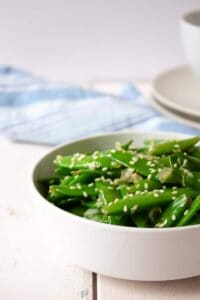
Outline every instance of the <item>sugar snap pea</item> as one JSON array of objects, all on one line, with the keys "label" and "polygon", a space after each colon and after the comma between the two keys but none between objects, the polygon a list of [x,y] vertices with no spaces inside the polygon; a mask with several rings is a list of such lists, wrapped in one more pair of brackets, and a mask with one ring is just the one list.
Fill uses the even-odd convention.
[{"label": "sugar snap pea", "polygon": [[183,140],[174,140],[158,143],[157,143],[150,145],[149,149],[149,153],[153,154],[154,155],[158,155],[169,154],[175,151],[184,151],[192,147],[200,141],[200,137],[196,136],[198,137],[194,137]]},{"label": "sugar snap pea", "polygon": [[177,197],[183,194],[193,197],[198,194],[197,192],[189,188],[180,188],[176,190],[170,189],[162,190],[164,189],[156,190],[143,194],[144,193],[140,192],[136,195],[130,196],[132,195],[128,195],[116,203],[109,203],[109,205],[103,207],[102,211],[106,214],[111,215],[136,212],[147,210],[153,207],[158,206],[166,205],[170,203]]},{"label": "sugar snap pea", "polygon": [[178,226],[184,226],[188,224],[195,215],[200,209],[200,195],[195,198],[195,199],[192,203],[190,207],[186,210],[185,209],[184,215],[180,220],[177,225]]},{"label": "sugar snap pea", "polygon": [[139,227],[150,227],[154,228],[184,226],[194,224],[200,224],[200,151],[199,143],[200,136],[179,140],[169,140],[165,141],[159,140],[153,141],[149,141],[140,148],[135,147],[131,140],[123,145],[118,143],[115,149],[110,149],[103,151],[97,151],[90,153],[77,153],[70,155],[57,155],[54,162],[56,171],[47,178],[42,178],[37,185],[41,187],[41,193],[51,202],[62,209],[87,219],[103,223],[117,225]]},{"label": "sugar snap pea", "polygon": [[168,207],[164,210],[155,226],[156,227],[162,228],[163,227],[170,227],[177,223],[177,222],[182,216],[184,212],[188,206],[189,205],[189,201],[188,197],[184,194],[183,194],[178,197],[172,202],[170,203]]}]

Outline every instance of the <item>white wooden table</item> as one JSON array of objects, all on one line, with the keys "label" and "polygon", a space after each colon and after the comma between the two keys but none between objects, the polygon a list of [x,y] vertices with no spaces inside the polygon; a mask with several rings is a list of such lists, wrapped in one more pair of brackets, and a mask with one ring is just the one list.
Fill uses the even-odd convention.
[{"label": "white wooden table", "polygon": [[[87,300],[155,300],[175,299],[186,300],[195,300],[200,299],[200,277],[180,281],[156,283],[126,281],[109,278],[91,273],[73,266],[63,268],[61,264],[62,258],[58,258],[58,265],[53,265],[50,261],[40,235],[35,219],[29,189],[30,171],[34,163],[40,156],[44,154],[47,148],[38,146],[21,144],[13,144],[7,141],[2,140],[0,145],[0,259],[0,300],[61,300],[65,299],[70,300],[76,300],[80,299]],[[116,92],[120,89],[122,83],[92,83],[92,87],[103,91]],[[138,83],[138,85],[144,93],[148,96],[149,92],[149,83]]]}]

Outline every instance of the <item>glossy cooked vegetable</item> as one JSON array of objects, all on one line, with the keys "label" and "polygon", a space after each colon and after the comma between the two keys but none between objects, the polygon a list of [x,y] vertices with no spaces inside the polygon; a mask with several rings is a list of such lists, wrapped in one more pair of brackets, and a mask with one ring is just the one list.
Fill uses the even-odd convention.
[{"label": "glossy cooked vegetable", "polygon": [[144,146],[140,148],[136,148],[132,146],[132,142],[122,145],[117,144],[116,149],[95,152],[90,154],[76,153],[72,155],[64,156],[58,155],[55,159],[55,173],[53,177],[49,178],[45,178],[40,181],[46,191],[46,196],[48,200],[57,206],[76,215],[92,220],[109,224],[137,227],[153,227],[157,228],[183,226],[196,224],[200,224],[200,149],[198,145],[200,137],[193,137],[184,140],[152,141],[147,141]]}]

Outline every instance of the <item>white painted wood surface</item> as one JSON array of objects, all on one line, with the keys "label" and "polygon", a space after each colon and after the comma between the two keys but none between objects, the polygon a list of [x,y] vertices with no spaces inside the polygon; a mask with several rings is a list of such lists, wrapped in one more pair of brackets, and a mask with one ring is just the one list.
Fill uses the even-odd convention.
[{"label": "white painted wood surface", "polygon": [[[17,144],[13,144],[7,141],[0,140],[0,165],[1,169],[0,176],[0,284],[0,299],[5,300],[58,300],[78,300],[76,299],[91,300],[95,299],[102,300],[155,300],[159,299],[194,300],[200,299],[200,277],[191,279],[171,282],[155,283],[134,282],[119,280],[97,275],[97,289],[95,290],[95,278],[91,273],[72,266],[62,267],[62,258],[57,257],[57,265],[53,265],[50,258],[47,254],[47,250],[43,244],[34,216],[34,211],[29,190],[30,171],[35,161],[44,154],[47,148],[33,145]],[[120,90],[122,83],[105,83],[101,82],[91,84],[96,89],[113,93]],[[149,84],[140,82],[136,84],[147,96],[149,93]]]},{"label": "white painted wood surface", "polygon": [[7,142],[1,142],[0,153],[0,167],[1,165],[0,186],[1,193],[0,200],[0,300],[44,300],[49,299],[53,300],[57,299],[61,300],[66,299],[74,300],[78,299],[93,300],[92,276],[89,272],[70,266],[64,269],[61,263],[63,259],[58,257],[58,265],[52,265],[50,259],[47,254],[48,252],[44,245],[35,221],[33,208],[29,189],[30,173],[33,164],[47,149],[38,146],[34,146],[18,144],[11,144]]}]

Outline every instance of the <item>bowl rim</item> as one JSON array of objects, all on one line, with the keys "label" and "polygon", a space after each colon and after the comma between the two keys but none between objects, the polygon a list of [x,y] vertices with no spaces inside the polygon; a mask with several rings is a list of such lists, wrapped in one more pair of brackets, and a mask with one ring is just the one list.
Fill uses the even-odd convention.
[{"label": "bowl rim", "polygon": [[31,181],[30,183],[31,189],[35,197],[39,197],[43,202],[45,199],[45,204],[50,207],[54,207],[55,211],[71,218],[75,221],[78,221],[82,223],[98,227],[103,229],[103,228],[121,232],[146,233],[156,234],[161,233],[170,233],[198,230],[200,230],[200,224],[176,227],[157,228],[145,227],[145,228],[126,226],[118,225],[102,223],[84,218],[76,215],[70,212],[64,210],[56,206],[52,203],[48,201],[45,197],[41,195],[36,186],[34,180],[36,170],[39,165],[47,156],[56,151],[66,146],[68,146],[78,142],[82,142],[88,140],[88,141],[97,138],[110,136],[132,134],[139,134],[162,135],[167,138],[167,136],[170,138],[183,138],[192,137],[189,135],[174,132],[158,131],[151,132],[139,130],[124,130],[124,131],[101,133],[85,137],[80,139],[76,139],[69,142],[60,144],[52,148],[45,153],[41,157],[34,165],[31,171]]}]

